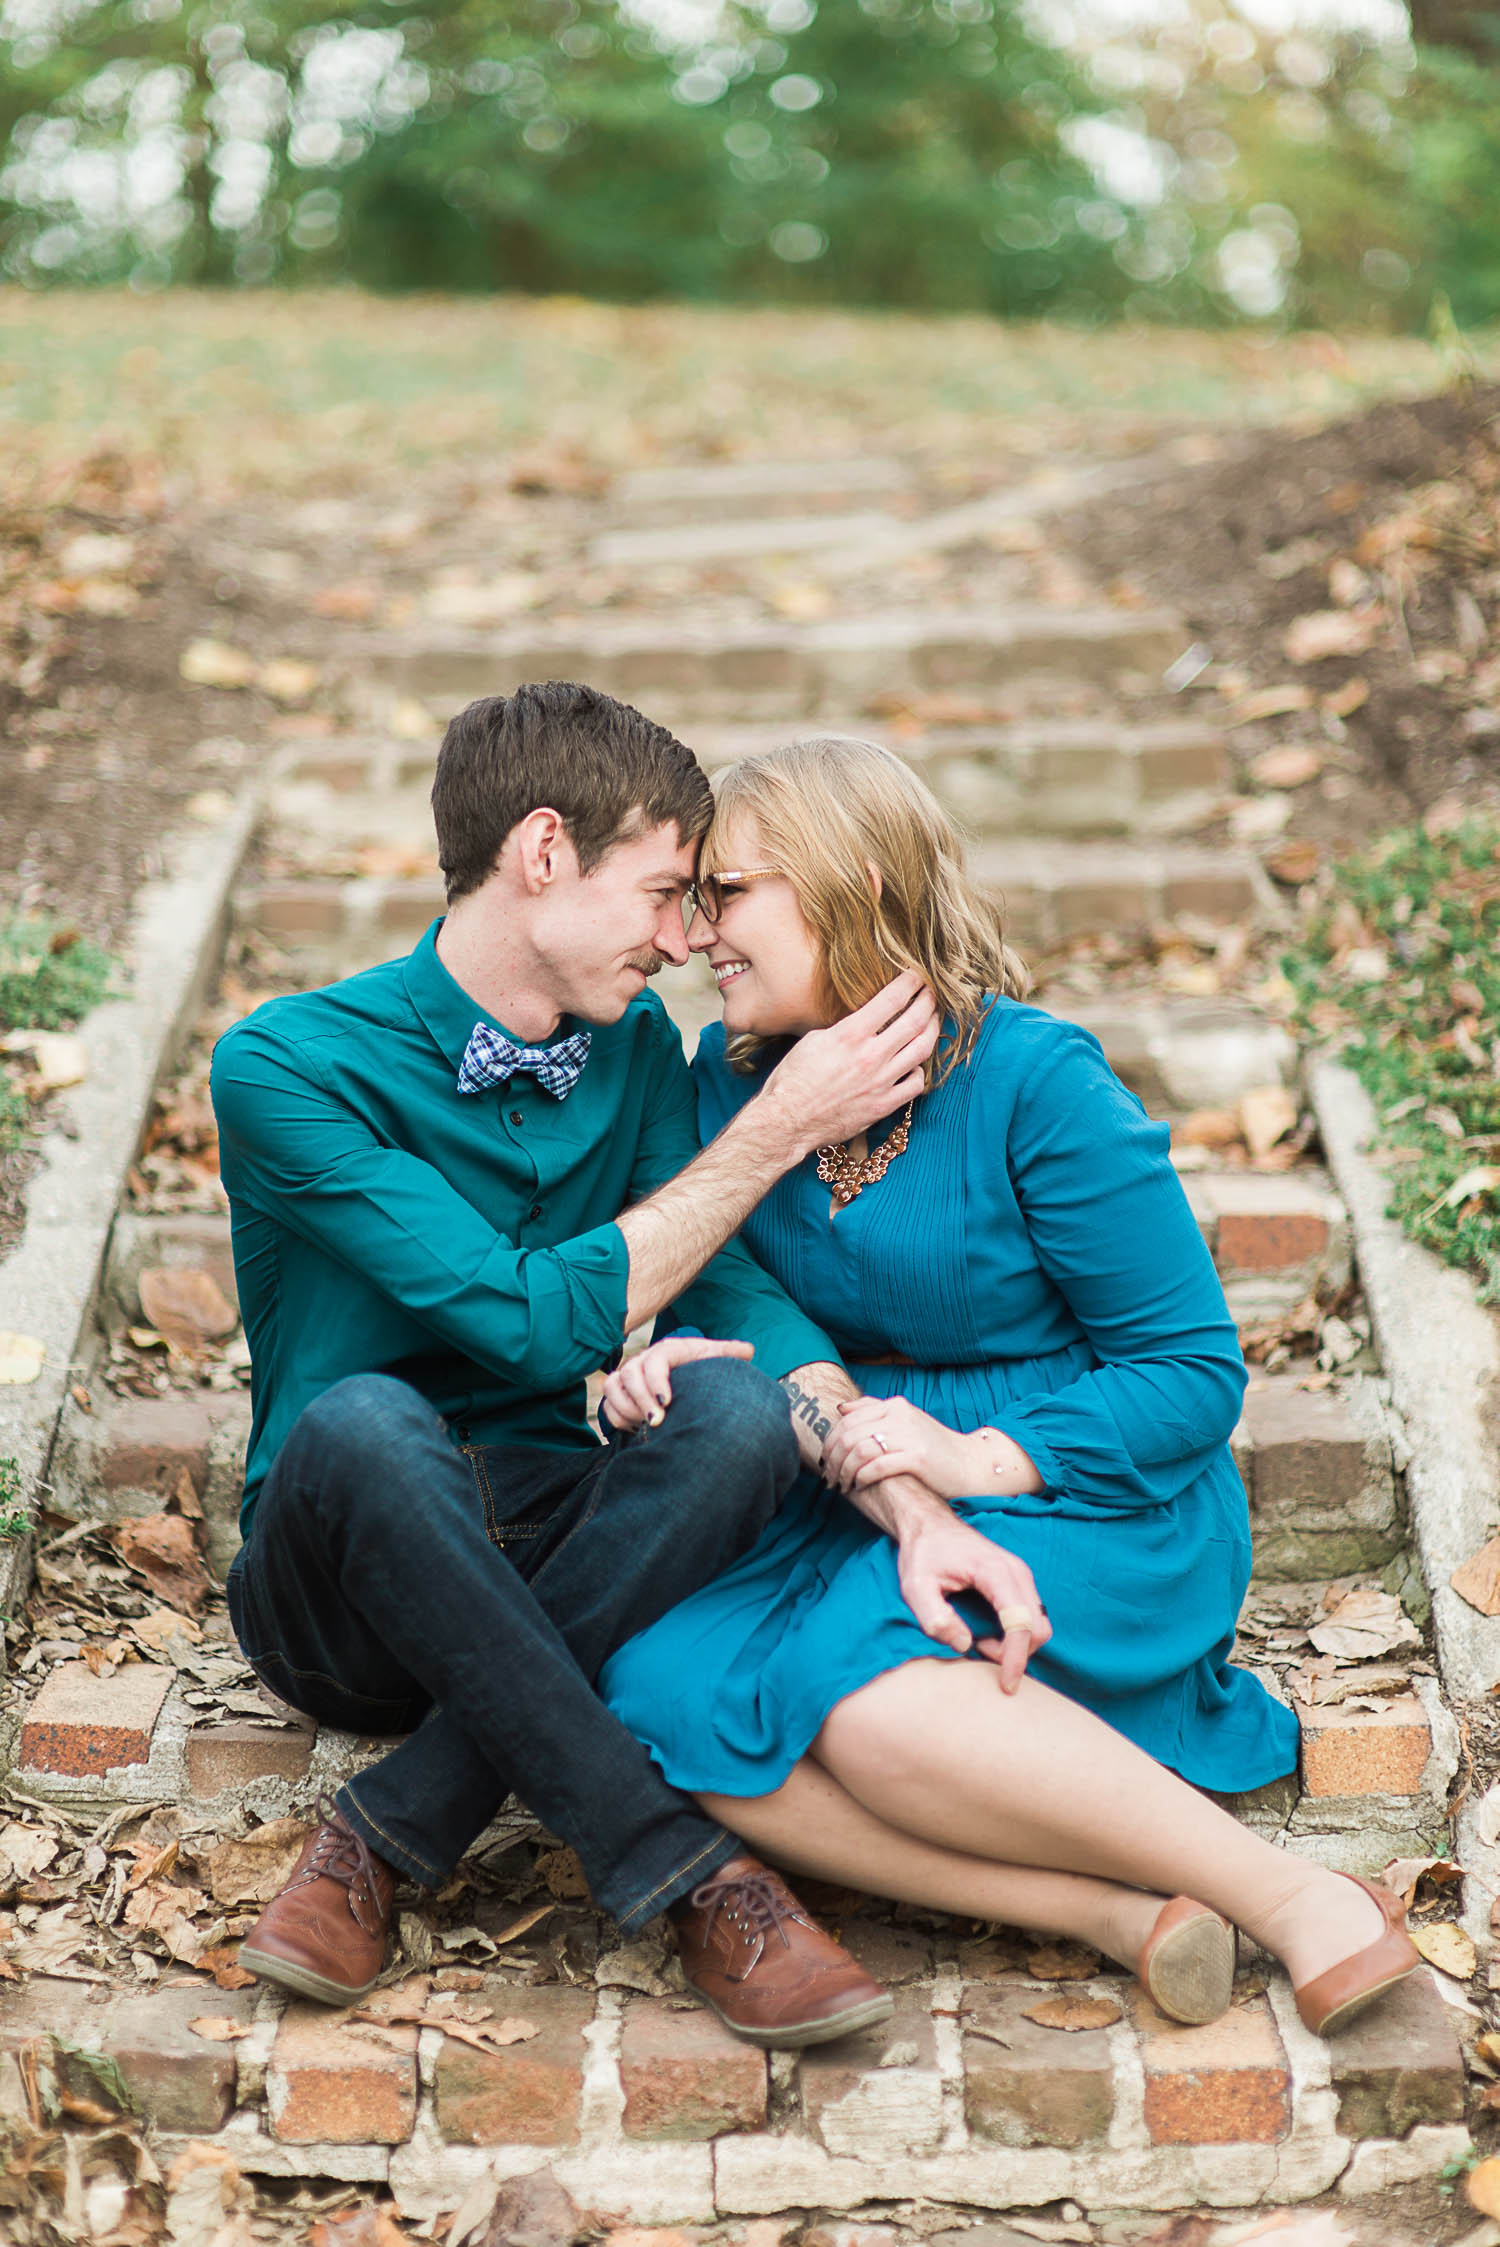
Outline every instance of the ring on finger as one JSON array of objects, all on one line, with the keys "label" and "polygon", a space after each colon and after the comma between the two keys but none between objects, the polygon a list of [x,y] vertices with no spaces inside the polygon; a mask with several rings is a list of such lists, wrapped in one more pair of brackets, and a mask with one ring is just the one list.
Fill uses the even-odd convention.
[{"label": "ring on finger", "polygon": [[1037,1618],[1034,1609],[1028,1605],[1017,1603],[1001,1606],[997,1611],[997,1619],[1003,1631],[1024,1631],[1029,1633],[1035,1630]]},{"label": "ring on finger", "polygon": [[872,1439],[882,1454],[888,1454],[890,1447],[884,1436],[877,1431],[872,1433]]}]

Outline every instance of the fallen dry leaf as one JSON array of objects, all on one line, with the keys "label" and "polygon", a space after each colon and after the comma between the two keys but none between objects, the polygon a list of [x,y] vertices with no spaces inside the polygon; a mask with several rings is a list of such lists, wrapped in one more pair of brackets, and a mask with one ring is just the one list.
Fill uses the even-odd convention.
[{"label": "fallen dry leaf", "polygon": [[252,2032],[251,2026],[231,2016],[200,2016],[189,2021],[188,2026],[191,2032],[204,2040],[219,2042],[240,2040],[249,2036]]},{"label": "fallen dry leaf", "polygon": [[68,1088],[84,1081],[88,1074],[88,1055],[83,1040],[75,1034],[17,1029],[0,1040],[0,1051],[30,1055],[32,1078],[37,1089],[46,1092]]},{"label": "fallen dry leaf", "polygon": [[186,683],[221,689],[244,689],[254,682],[257,668],[253,658],[243,651],[208,638],[199,638],[188,643],[179,657],[179,674]]},{"label": "fallen dry leaf", "polygon": [[1492,2032],[1483,2032],[1476,2038],[1474,2050],[1478,2057],[1491,2067],[1500,2068],[1500,2036]]},{"label": "fallen dry leaf", "polygon": [[195,1963],[198,1969],[209,1972],[218,1988],[228,1991],[252,1987],[257,1977],[238,1964],[238,1944],[229,1944],[201,1951]]},{"label": "fallen dry leaf", "polygon": [[1122,2007],[1112,1998],[1075,1995],[1046,1999],[1024,2010],[1024,2017],[1043,2027],[1066,2031],[1095,2030],[1111,2025],[1122,2017]]},{"label": "fallen dry leaf", "polygon": [[1386,1865],[1380,1876],[1382,1884],[1400,1897],[1409,1910],[1412,1906],[1421,1880],[1427,1876],[1436,1888],[1452,1886],[1463,1878],[1461,1868],[1447,1859],[1434,1856],[1400,1859],[1395,1859]]},{"label": "fallen dry leaf", "polygon": [[1439,1923],[1415,1926],[1409,1930],[1412,1942],[1427,1962],[1445,1973],[1462,1980],[1468,1980],[1476,1970],[1477,1956],[1474,1943],[1464,1929],[1452,1923]]},{"label": "fallen dry leaf", "polygon": [[1354,675],[1340,688],[1327,693],[1319,698],[1320,708],[1335,718],[1344,718],[1354,713],[1368,702],[1371,692],[1368,680],[1359,675]]},{"label": "fallen dry leaf", "polygon": [[1322,773],[1325,761],[1323,754],[1314,748],[1288,742],[1269,748],[1254,758],[1248,767],[1251,778],[1263,786],[1278,789],[1293,789],[1308,784]]},{"label": "fallen dry leaf", "polygon": [[1230,707],[1225,721],[1231,727],[1304,710],[1311,706],[1313,695],[1308,687],[1298,684],[1287,684],[1253,691],[1237,700]]},{"label": "fallen dry leaf", "polygon": [[201,1644],[203,1634],[201,1626],[175,1609],[161,1607],[131,1622],[129,1627],[140,1642],[153,1652],[163,1653],[172,1639],[180,1635],[187,1645]]},{"label": "fallen dry leaf", "polygon": [[[1478,1804],[1475,1813],[1475,1832],[1482,1846],[1493,1847],[1500,1841],[1500,1781],[1496,1781],[1488,1788]],[[0,1834],[0,1847],[4,1847],[4,1837]]]},{"label": "fallen dry leaf", "polygon": [[1491,2157],[1478,2163],[1465,2179],[1465,2193],[1472,2206],[1480,2213],[1491,2217],[1500,2218],[1500,2158]]},{"label": "fallen dry leaf", "polygon": [[401,2230],[385,2207],[368,2202],[347,2212],[313,2224],[308,2234],[309,2247],[409,2247],[408,2235]]},{"label": "fallen dry leaf", "polygon": [[1243,1137],[1252,1155],[1265,1155],[1296,1125],[1299,1110],[1296,1095],[1288,1088],[1278,1083],[1249,1088],[1242,1096],[1236,1109]]},{"label": "fallen dry leaf", "polygon": [[1280,843],[1265,856],[1264,864],[1275,879],[1292,886],[1299,885],[1312,879],[1317,873],[1322,860],[1321,846],[1315,841],[1303,838],[1289,838]]},{"label": "fallen dry leaf", "polygon": [[161,1599],[191,1615],[201,1608],[211,1589],[211,1582],[194,1540],[191,1525],[179,1515],[164,1513],[126,1518],[118,1527],[115,1540],[126,1566],[144,1578]]},{"label": "fallen dry leaf", "polygon": [[163,1881],[149,1881],[126,1897],[122,1924],[143,1933],[154,1933],[174,1960],[195,1964],[201,1948],[201,1936],[190,1915],[202,1909],[205,1899],[196,1888],[179,1887]]},{"label": "fallen dry leaf", "polygon": [[349,2018],[381,2027],[396,2024],[439,2029],[447,2036],[481,2050],[502,2049],[540,2034],[537,2024],[517,2015],[497,2021],[462,2019],[440,2003],[408,2002],[359,2009]]},{"label": "fallen dry leaf", "polygon": [[1090,1978],[1101,1970],[1101,1961],[1098,1953],[1078,1944],[1062,1943],[1041,1946],[1025,1954],[1026,1971],[1037,1979],[1048,1981],[1070,1981]]},{"label": "fallen dry leaf", "polygon": [[1330,610],[1310,612],[1295,619],[1283,635],[1282,648],[1288,659],[1299,665],[1363,653],[1373,644],[1386,619],[1384,609],[1376,606],[1360,610]]},{"label": "fallen dry leaf", "polygon": [[1500,1615],[1500,1535],[1496,1535],[1450,1575],[1450,1585],[1467,1603],[1486,1616]]},{"label": "fallen dry leaf", "polygon": [[1372,1588],[1358,1588],[1345,1595],[1307,1635],[1317,1651],[1356,1659],[1377,1657],[1403,1645],[1420,1644],[1420,1635],[1395,1596]]},{"label": "fallen dry leaf", "polygon": [[570,1847],[561,1847],[555,1850],[543,1852],[536,1859],[535,1869],[541,1876],[552,1895],[560,1901],[585,1900],[589,1894],[586,1878],[576,1852]]},{"label": "fallen dry leaf", "polygon": [[304,1822],[290,1817],[265,1823],[244,1838],[224,1841],[208,1853],[206,1862],[211,1892],[217,1904],[268,1903],[287,1882],[312,1829]]},{"label": "fallen dry leaf", "polygon": [[208,1343],[224,1339],[238,1327],[238,1315],[210,1273],[203,1269],[158,1267],[142,1271],[137,1287],[143,1312],[150,1325],[178,1349],[189,1353],[201,1350]]},{"label": "fallen dry leaf", "polygon": [[[554,1904],[549,1903],[532,1908],[494,1934],[493,1939],[498,1946],[507,1944],[517,1939],[550,1915],[555,1909]],[[477,1979],[471,1986],[480,1986]],[[448,1986],[461,1986],[455,1983]]]},{"label": "fallen dry leaf", "polygon": [[0,1386],[25,1385],[35,1381],[39,1376],[46,1357],[46,1345],[40,1339],[17,1332],[0,1330]]},{"label": "fallen dry leaf", "polygon": [[1500,1166],[1490,1165],[1471,1166],[1457,1177],[1430,1207],[1434,1210],[1438,1207],[1454,1208],[1474,1197],[1489,1194],[1500,1188]]},{"label": "fallen dry leaf", "polygon": [[1240,1136],[1239,1122],[1231,1111],[1218,1109],[1199,1109],[1191,1112],[1179,1123],[1172,1125],[1171,1134],[1173,1144],[1218,1148],[1238,1143]]},{"label": "fallen dry leaf", "polygon": [[295,705],[307,701],[317,690],[321,677],[318,667],[311,663],[293,658],[274,658],[262,665],[256,675],[256,683],[262,691],[284,704]]}]

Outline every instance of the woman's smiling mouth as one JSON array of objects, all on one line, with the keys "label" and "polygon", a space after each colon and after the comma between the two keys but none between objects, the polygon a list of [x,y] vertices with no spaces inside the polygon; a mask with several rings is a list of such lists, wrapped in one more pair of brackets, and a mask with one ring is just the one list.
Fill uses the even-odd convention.
[{"label": "woman's smiling mouth", "polygon": [[732,980],[748,970],[748,962],[741,960],[730,960],[725,962],[711,963],[718,986],[721,990]]}]

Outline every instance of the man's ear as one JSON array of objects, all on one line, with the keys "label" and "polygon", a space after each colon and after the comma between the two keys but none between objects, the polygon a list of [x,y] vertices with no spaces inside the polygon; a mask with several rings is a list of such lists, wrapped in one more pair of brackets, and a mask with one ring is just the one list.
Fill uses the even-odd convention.
[{"label": "man's ear", "polygon": [[554,880],[562,869],[563,856],[570,847],[564,821],[552,807],[538,807],[519,823],[513,832],[517,848],[517,864],[523,885],[528,894],[536,895]]}]

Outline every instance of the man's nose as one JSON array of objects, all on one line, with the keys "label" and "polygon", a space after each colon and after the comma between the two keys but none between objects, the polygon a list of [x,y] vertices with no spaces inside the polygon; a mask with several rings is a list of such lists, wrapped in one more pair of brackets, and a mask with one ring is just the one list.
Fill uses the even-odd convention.
[{"label": "man's nose", "polygon": [[702,952],[710,948],[716,940],[718,932],[715,926],[710,923],[699,907],[694,905],[687,923],[686,934],[686,944],[689,952]]},{"label": "man's nose", "polygon": [[654,939],[657,950],[676,965],[685,965],[689,956],[688,940],[682,921],[680,905],[674,904],[663,913],[659,920]]}]

